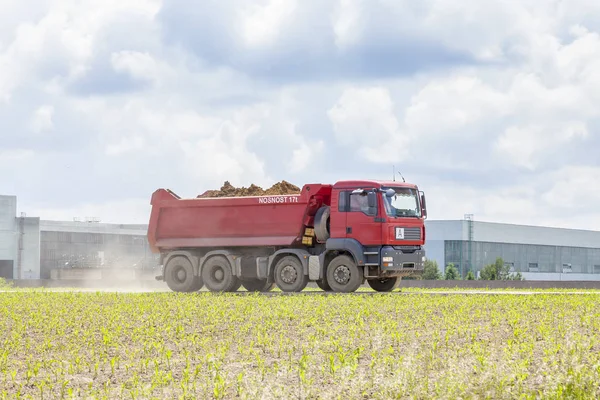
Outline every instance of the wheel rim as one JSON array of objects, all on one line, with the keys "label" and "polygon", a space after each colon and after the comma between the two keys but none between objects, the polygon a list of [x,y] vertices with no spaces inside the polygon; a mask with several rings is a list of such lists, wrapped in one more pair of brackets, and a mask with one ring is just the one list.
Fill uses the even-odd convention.
[{"label": "wheel rim", "polygon": [[350,269],[345,265],[341,265],[336,268],[335,269],[333,274],[334,276],[335,281],[339,284],[346,284],[349,282],[350,278]]},{"label": "wheel rim", "polygon": [[216,267],[213,271],[211,275],[211,278],[215,281],[220,283],[221,282],[222,282],[225,276],[224,270],[222,268],[218,267]]},{"label": "wheel rim", "polygon": [[184,283],[187,277],[187,273],[183,267],[179,266],[175,268],[174,273],[173,275],[175,280],[179,283]]},{"label": "wheel rim", "polygon": [[287,284],[291,284],[292,283],[296,280],[297,276],[297,272],[295,268],[293,266],[287,265],[281,271],[280,276],[282,281]]}]

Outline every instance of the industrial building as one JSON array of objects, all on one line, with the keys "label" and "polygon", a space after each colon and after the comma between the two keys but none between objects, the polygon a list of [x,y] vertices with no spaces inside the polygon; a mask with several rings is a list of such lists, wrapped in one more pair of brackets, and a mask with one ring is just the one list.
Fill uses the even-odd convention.
[{"label": "industrial building", "polygon": [[[442,271],[452,262],[465,277],[470,269],[478,276],[480,270],[500,257],[510,266],[512,271],[521,273],[526,280],[600,280],[600,231],[591,231],[531,226],[475,221],[472,216],[467,215],[464,220],[426,220],[426,253],[428,258],[436,261]],[[17,216],[17,198],[13,196],[0,196],[0,276],[9,279],[50,279],[57,275],[57,271],[89,269],[107,269],[152,270],[158,265],[158,256],[150,252],[146,236],[148,225],[128,225],[100,223],[91,218],[71,221],[44,221],[37,217]]]},{"label": "industrial building", "polygon": [[0,196],[0,277],[8,279],[52,279],[52,271],[64,269],[115,268],[124,269],[152,269],[158,264],[158,257],[150,251],[146,237],[147,225],[105,224],[91,218],[69,221],[46,221],[36,217],[17,216],[17,198],[13,196]]},{"label": "industrial building", "polygon": [[506,265],[510,266],[511,271],[518,272],[527,280],[600,280],[600,231],[581,230],[475,221],[472,215],[466,215],[464,220],[434,220],[426,221],[426,252],[428,259],[436,260],[442,272],[449,263],[453,263],[464,278],[470,269],[477,275],[485,265],[494,263],[497,257],[501,257]]}]

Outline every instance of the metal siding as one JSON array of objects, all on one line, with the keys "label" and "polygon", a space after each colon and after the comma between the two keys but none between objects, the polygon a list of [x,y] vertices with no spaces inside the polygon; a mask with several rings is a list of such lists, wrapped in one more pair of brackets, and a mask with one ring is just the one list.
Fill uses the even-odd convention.
[{"label": "metal siding", "polygon": [[548,245],[570,247],[600,248],[600,231],[592,231],[558,228],[518,225],[474,221],[474,240],[482,242],[514,243]]}]

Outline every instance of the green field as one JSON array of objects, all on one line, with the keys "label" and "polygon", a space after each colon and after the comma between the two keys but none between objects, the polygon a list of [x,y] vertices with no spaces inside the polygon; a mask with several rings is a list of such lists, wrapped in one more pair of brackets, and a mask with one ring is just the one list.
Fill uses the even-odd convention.
[{"label": "green field", "polygon": [[600,294],[546,294],[434,295],[411,290],[409,294],[357,294],[324,296],[319,294],[272,295],[144,293],[136,294],[17,291],[0,293],[0,396],[7,398],[69,398],[73,397],[118,398],[343,398],[492,398],[598,398],[600,394]]}]

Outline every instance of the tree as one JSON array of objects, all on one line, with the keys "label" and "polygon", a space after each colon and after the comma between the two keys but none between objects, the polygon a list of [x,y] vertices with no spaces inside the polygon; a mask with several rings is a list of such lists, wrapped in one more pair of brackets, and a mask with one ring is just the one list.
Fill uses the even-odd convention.
[{"label": "tree", "polygon": [[452,262],[448,264],[445,270],[445,280],[458,280],[460,279],[458,270],[457,269]]},{"label": "tree", "polygon": [[467,280],[475,280],[475,278],[474,274],[472,270],[469,270],[469,271],[466,277]]},{"label": "tree", "polygon": [[439,269],[438,264],[435,260],[427,260],[425,261],[424,270],[422,276],[423,281],[424,280],[438,280],[442,279],[442,275]]},{"label": "tree", "polygon": [[480,277],[481,280],[523,280],[521,273],[513,274],[510,271],[510,267],[506,265],[501,257],[498,257],[495,262],[495,263],[487,265],[481,270]]}]

